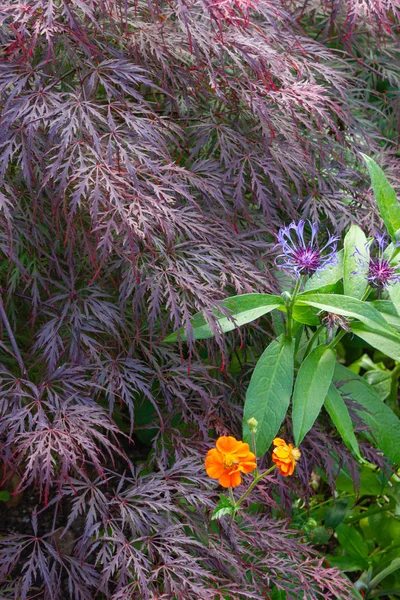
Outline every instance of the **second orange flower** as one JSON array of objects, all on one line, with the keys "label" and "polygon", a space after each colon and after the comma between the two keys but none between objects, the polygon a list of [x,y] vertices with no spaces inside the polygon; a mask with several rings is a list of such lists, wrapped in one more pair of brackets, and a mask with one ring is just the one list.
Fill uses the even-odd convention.
[{"label": "second orange flower", "polygon": [[272,459],[279,471],[284,476],[288,476],[293,474],[296,465],[301,456],[300,450],[291,444],[287,444],[282,438],[276,438],[272,441],[275,447],[272,454]]}]

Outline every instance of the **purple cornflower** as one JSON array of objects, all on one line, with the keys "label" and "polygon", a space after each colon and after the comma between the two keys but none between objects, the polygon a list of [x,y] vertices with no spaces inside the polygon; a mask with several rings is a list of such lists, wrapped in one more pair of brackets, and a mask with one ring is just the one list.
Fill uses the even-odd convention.
[{"label": "purple cornflower", "polygon": [[400,277],[399,266],[392,266],[390,260],[384,257],[384,252],[388,239],[385,234],[377,234],[374,241],[378,247],[378,251],[376,256],[370,258],[369,267],[367,278],[368,282],[373,286],[379,288],[387,287],[388,285],[400,282]]},{"label": "purple cornflower", "polygon": [[280,229],[278,233],[278,241],[275,247],[280,247],[283,253],[277,256],[275,263],[278,267],[294,273],[297,278],[302,274],[311,275],[324,268],[337,262],[337,257],[336,250],[338,237],[329,234],[328,240],[324,246],[320,247],[317,239],[318,225],[309,221],[308,222],[311,228],[311,236],[308,242],[305,241],[304,234],[305,220],[300,220],[297,224],[293,222],[289,225]]}]

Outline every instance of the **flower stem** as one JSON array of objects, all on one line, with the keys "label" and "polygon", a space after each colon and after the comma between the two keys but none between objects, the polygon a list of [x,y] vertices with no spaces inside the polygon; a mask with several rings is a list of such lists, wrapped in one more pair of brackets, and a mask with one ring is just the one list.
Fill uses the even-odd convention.
[{"label": "flower stem", "polygon": [[335,347],[346,334],[347,333],[344,329],[337,334],[337,335],[331,342],[328,346],[328,348],[332,349],[336,348]]},{"label": "flower stem", "polygon": [[318,327],[310,339],[306,349],[305,355],[303,356],[307,357],[312,348],[314,342],[317,338],[323,328],[323,325],[319,325]]},{"label": "flower stem", "polygon": [[292,337],[292,325],[293,321],[292,316],[293,309],[300,287],[302,280],[301,276],[297,281],[290,301],[287,306],[287,323],[286,330],[287,336],[290,340]]},{"label": "flower stem", "polygon": [[235,504],[235,508],[239,507],[239,506],[247,497],[254,488],[259,482],[262,479],[266,476],[270,474],[276,467],[275,463],[273,466],[272,466],[266,471],[255,477],[253,481],[250,485],[246,492],[237,500]]},{"label": "flower stem", "polygon": [[[252,444],[252,451],[257,458],[256,446],[255,433],[254,429],[253,428],[251,432]],[[254,474],[254,478],[257,478],[259,474],[258,467],[257,465]]]}]

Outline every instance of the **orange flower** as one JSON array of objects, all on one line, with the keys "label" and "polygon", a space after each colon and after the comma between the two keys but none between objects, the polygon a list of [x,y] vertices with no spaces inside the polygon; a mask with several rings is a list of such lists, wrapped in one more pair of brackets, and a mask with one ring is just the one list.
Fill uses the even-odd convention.
[{"label": "orange flower", "polygon": [[288,476],[293,474],[296,465],[301,456],[300,450],[291,444],[287,444],[282,438],[276,438],[272,441],[275,447],[272,454],[272,459],[283,476]]},{"label": "orange flower", "polygon": [[249,473],[256,468],[256,456],[251,452],[248,444],[237,440],[231,436],[221,436],[216,442],[216,447],[208,451],[205,462],[205,466],[207,474],[210,478],[217,479],[222,487],[236,487],[241,484],[241,473]]}]

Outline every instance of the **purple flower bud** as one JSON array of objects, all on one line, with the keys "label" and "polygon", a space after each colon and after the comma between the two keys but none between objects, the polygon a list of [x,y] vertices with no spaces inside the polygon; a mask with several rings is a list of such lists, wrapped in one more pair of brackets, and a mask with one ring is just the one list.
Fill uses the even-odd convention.
[{"label": "purple flower bud", "polygon": [[322,323],[328,331],[328,344],[332,341],[334,331],[338,329],[342,329],[348,332],[350,331],[350,320],[346,317],[332,313],[321,311],[319,314]]},{"label": "purple flower bud", "polygon": [[324,268],[337,262],[337,257],[336,250],[338,237],[328,234],[328,240],[324,246],[320,247],[317,238],[318,226],[314,223],[308,222],[311,228],[311,232],[310,239],[306,242],[304,233],[305,221],[301,220],[297,224],[293,222],[289,225],[280,229],[278,233],[278,241],[275,247],[280,247],[282,253],[276,257],[275,263],[278,267],[291,272],[297,277],[303,274],[310,275]]}]

